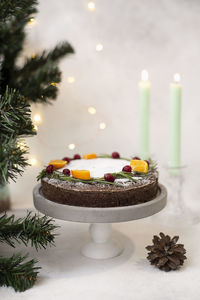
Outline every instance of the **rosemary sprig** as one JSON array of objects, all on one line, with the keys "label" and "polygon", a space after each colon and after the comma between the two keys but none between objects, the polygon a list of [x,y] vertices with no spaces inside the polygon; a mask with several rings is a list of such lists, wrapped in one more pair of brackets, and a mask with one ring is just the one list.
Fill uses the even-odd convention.
[{"label": "rosemary sprig", "polygon": [[113,185],[117,186],[121,186],[121,184],[118,184],[114,182],[110,182],[106,181],[103,177],[101,178],[92,178],[89,180],[78,179],[70,176],[67,176],[58,171],[55,170],[52,174],[48,174],[46,173],[46,169],[43,169],[37,177],[37,181],[45,177],[57,179],[68,182],[80,182],[90,184],[95,183],[93,182],[99,183]]},{"label": "rosemary sprig", "polygon": [[138,181],[131,176],[135,176],[134,175],[133,173],[123,172],[123,171],[119,173],[122,177],[126,178],[135,182],[136,182]]}]

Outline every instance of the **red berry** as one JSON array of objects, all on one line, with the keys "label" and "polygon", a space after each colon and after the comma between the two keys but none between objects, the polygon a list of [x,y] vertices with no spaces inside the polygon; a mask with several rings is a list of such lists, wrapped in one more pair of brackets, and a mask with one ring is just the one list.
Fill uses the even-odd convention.
[{"label": "red berry", "polygon": [[104,175],[104,178],[106,181],[113,182],[115,181],[115,178],[112,174],[108,173]]},{"label": "red berry", "polygon": [[81,159],[81,156],[79,154],[75,154],[73,158],[76,160],[77,159]]},{"label": "red berry", "polygon": [[149,164],[150,164],[148,160],[145,160],[145,162],[147,162],[149,168]]},{"label": "red berry", "polygon": [[66,168],[64,169],[63,170],[63,174],[67,176],[70,176],[70,170]]},{"label": "red berry", "polygon": [[130,165],[127,165],[123,167],[122,171],[125,172],[132,172],[132,169]]},{"label": "red berry", "polygon": [[138,157],[136,156],[131,159],[135,160],[142,160]]},{"label": "red berry", "polygon": [[68,164],[70,162],[70,158],[69,157],[65,157],[61,160],[67,161]]},{"label": "red berry", "polygon": [[116,159],[120,158],[120,154],[117,152],[113,152],[112,154],[112,158]]},{"label": "red berry", "polygon": [[50,165],[46,167],[46,173],[49,174],[53,173],[54,169],[54,166],[52,165]]}]

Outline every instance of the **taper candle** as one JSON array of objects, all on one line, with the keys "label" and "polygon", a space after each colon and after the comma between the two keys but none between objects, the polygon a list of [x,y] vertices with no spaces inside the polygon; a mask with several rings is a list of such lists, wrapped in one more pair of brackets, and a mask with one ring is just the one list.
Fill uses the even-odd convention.
[{"label": "taper candle", "polygon": [[180,75],[178,74],[174,74],[174,81],[170,86],[170,133],[169,144],[170,148],[169,159],[169,167],[172,168],[177,168],[181,166],[181,102],[182,87],[180,83]]},{"label": "taper candle", "polygon": [[144,69],[141,73],[141,80],[139,83],[139,90],[140,106],[139,123],[140,121],[139,132],[139,150],[141,159],[149,159],[149,127],[150,107],[150,83],[148,79],[148,72]]}]

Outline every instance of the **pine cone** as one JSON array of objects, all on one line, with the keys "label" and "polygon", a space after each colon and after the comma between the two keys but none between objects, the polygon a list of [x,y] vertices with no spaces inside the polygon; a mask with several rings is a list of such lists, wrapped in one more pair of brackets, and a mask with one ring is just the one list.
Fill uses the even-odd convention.
[{"label": "pine cone", "polygon": [[186,257],[185,255],[186,251],[183,244],[177,244],[177,242],[179,238],[179,236],[175,236],[171,239],[169,235],[165,235],[162,233],[160,233],[160,237],[158,236],[154,236],[152,241],[154,245],[145,247],[149,251],[148,254],[147,259],[149,260],[151,264],[156,266],[157,267],[161,270],[168,272],[169,271],[178,269],[183,264]]}]

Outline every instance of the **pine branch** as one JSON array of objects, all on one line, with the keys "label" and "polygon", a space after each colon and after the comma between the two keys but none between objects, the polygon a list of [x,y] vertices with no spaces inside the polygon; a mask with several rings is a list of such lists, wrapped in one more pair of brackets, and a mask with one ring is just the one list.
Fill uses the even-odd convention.
[{"label": "pine branch", "polygon": [[22,242],[27,246],[28,242],[31,242],[31,246],[33,246],[37,249],[42,248],[46,249],[47,245],[54,245],[54,241],[56,234],[52,233],[58,226],[53,224],[54,220],[46,216],[40,217],[37,215],[32,215],[30,211],[27,216],[24,218],[15,219],[15,216],[13,215],[9,217],[6,214],[0,217],[0,242],[5,242],[14,248],[16,242],[18,243]]},{"label": "pine branch", "polygon": [[[54,99],[57,97],[58,89],[57,85],[61,80],[61,72],[57,66],[57,63],[65,56],[75,52],[69,43],[65,42],[58,45],[50,52],[45,51],[40,55],[37,54],[34,58],[27,59],[24,66],[16,71],[15,75],[18,80],[15,80],[15,85],[17,89],[19,89],[22,94],[29,99],[29,102],[37,102],[48,103],[50,99]],[[51,85],[53,81],[55,85]]]},{"label": "pine branch", "polygon": [[22,175],[24,168],[28,166],[29,165],[27,160],[26,155],[28,152],[26,148],[22,149],[17,145],[17,141],[14,137],[14,139],[10,138],[9,140],[5,139],[0,145],[0,185],[3,185],[11,180],[16,181],[16,179],[18,175]]},{"label": "pine branch", "polygon": [[38,262],[33,259],[25,262],[25,259],[26,261],[28,255],[22,256],[20,254],[16,254],[9,258],[0,257],[0,286],[11,286],[16,290],[14,291],[19,291],[21,292],[26,290],[33,286],[35,282],[37,277],[38,271],[41,268],[34,265]]},{"label": "pine branch", "polygon": [[23,170],[28,164],[26,156],[28,152],[28,148],[21,149],[18,145],[18,137],[28,136],[36,134],[33,128],[33,125],[31,119],[31,115],[30,106],[27,102],[24,97],[20,96],[18,92],[14,90],[10,90],[7,88],[4,95],[0,97],[0,185],[3,185],[10,180],[16,180],[18,173],[20,176],[23,172]]},{"label": "pine branch", "polygon": [[19,95],[19,93],[15,90],[10,89],[6,88],[4,95],[0,96],[0,121],[1,119],[0,126],[0,141],[3,142],[7,138],[13,138],[21,136],[33,135],[37,133],[32,129],[34,128],[31,119],[31,115],[30,106],[24,97]]}]

